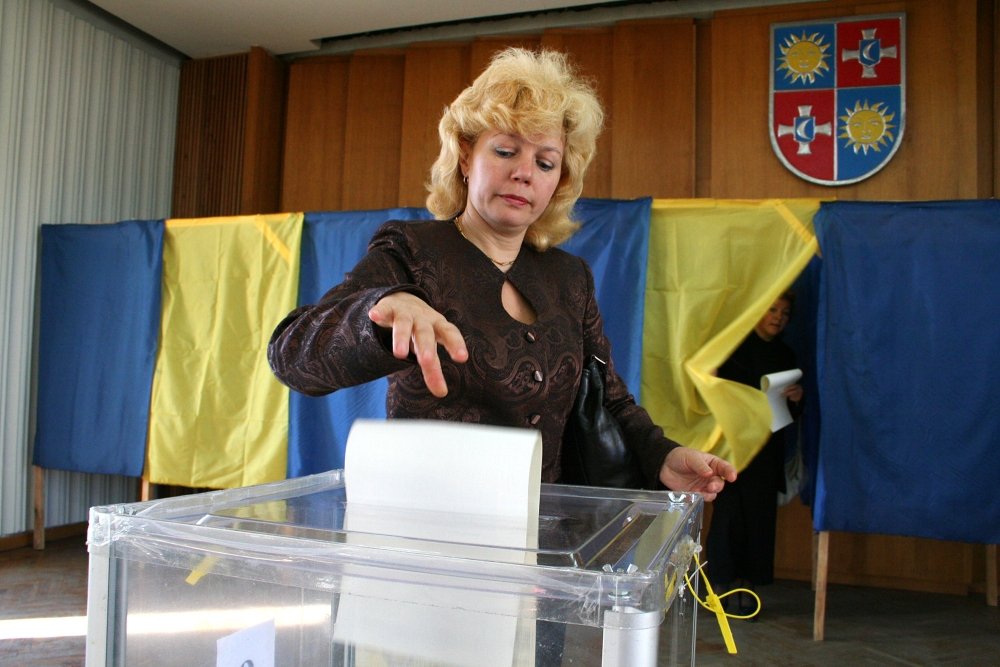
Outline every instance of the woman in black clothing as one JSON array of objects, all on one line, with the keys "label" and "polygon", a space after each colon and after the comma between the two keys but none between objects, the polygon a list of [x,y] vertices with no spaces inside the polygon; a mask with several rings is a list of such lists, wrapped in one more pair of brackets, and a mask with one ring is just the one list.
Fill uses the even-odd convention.
[{"label": "woman in black clothing", "polygon": [[[720,591],[739,586],[753,589],[773,582],[777,502],[778,493],[785,490],[784,465],[784,444],[787,427],[774,433],[735,482],[731,482],[717,497],[713,505],[712,518],[706,546],[708,575]],[[794,297],[791,293],[785,293],[776,300],[744,341],[718,370],[717,376],[759,388],[762,375],[797,368],[794,352],[779,338],[790,318]],[[798,414],[803,392],[801,384],[793,384],[784,391],[793,415]],[[756,606],[747,596],[740,594],[740,613],[751,613]]]}]

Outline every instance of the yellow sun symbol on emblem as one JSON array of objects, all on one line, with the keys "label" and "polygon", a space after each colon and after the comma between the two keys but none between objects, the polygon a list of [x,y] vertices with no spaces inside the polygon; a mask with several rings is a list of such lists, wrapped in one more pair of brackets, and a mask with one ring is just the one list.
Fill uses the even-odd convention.
[{"label": "yellow sun symbol on emblem", "polygon": [[845,109],[846,115],[838,117],[844,124],[839,138],[847,139],[847,147],[852,148],[855,154],[862,152],[867,155],[869,150],[879,151],[893,141],[894,137],[891,131],[895,126],[890,122],[895,118],[895,114],[887,112],[883,102],[878,102],[871,106],[867,100],[863,103],[857,100],[853,109]]},{"label": "yellow sun symbol on emblem", "polygon": [[792,33],[785,39],[784,44],[779,47],[782,54],[778,70],[784,70],[785,77],[793,83],[800,81],[808,83],[814,83],[817,76],[830,69],[826,61],[830,45],[824,42],[823,36],[818,32],[807,36],[804,31],[799,38]]}]

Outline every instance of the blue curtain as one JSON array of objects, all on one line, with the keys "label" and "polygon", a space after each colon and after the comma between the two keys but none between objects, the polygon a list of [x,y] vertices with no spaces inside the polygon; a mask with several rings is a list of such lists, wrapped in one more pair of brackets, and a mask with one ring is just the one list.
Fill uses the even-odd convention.
[{"label": "blue curtain", "polygon": [[[580,200],[574,212],[575,218],[582,223],[581,229],[562,249],[586,258],[594,273],[598,300],[613,347],[615,366],[634,393],[639,391],[642,344],[642,321],[649,236],[649,218],[652,200],[648,198],[634,201]],[[290,410],[288,476],[295,477],[343,467],[347,435],[354,420],[360,417],[384,419],[387,382],[383,379],[316,398],[292,392]],[[299,304],[315,303],[328,289],[342,281],[344,276],[365,253],[368,241],[382,223],[390,219],[409,220],[428,219],[432,217],[424,208],[404,208],[371,211],[306,213],[302,240]]]},{"label": "blue curtain", "polygon": [[38,388],[33,464],[44,468],[139,477],[142,473],[145,457],[151,387],[158,342],[161,292],[163,220],[155,221],[129,221],[104,225],[42,225],[41,234],[40,271],[41,275]]},{"label": "blue curtain", "polygon": [[[291,391],[288,463],[288,478],[296,477],[343,467],[347,435],[355,418],[384,418],[387,381],[381,379],[360,386],[348,388],[323,397],[311,397]],[[300,305],[316,303],[330,288],[342,282],[345,275],[364,256],[369,241],[380,225],[389,220],[409,220],[428,219],[432,217],[425,209],[412,208],[363,211],[306,213],[302,238],[298,301]]]},{"label": "blue curtain", "polygon": [[804,392],[803,411],[796,423],[796,428],[786,429],[786,466],[794,457],[798,446],[806,473],[799,489],[799,496],[806,505],[812,506],[815,494],[815,473],[817,465],[821,418],[818,378],[816,366],[816,333],[820,275],[822,260],[815,256],[809,263],[792,286],[795,298],[792,318],[783,336],[786,343],[794,350],[799,366],[804,373],[801,382]]},{"label": "blue curtain", "polygon": [[641,380],[643,323],[652,198],[632,200],[579,199],[574,210],[574,219],[581,223],[580,231],[559,247],[585,259],[593,271],[597,301],[601,310],[606,333],[611,342],[614,362],[618,372],[638,401]]},{"label": "blue curtain", "polygon": [[1000,310],[1000,203],[991,200],[911,203],[867,203],[839,202],[824,204],[813,220],[822,252],[816,320],[816,360],[819,399],[822,410],[813,515],[815,529],[891,534],[993,544],[1000,542],[1000,496],[994,489],[1000,465],[1000,338],[997,332]]}]

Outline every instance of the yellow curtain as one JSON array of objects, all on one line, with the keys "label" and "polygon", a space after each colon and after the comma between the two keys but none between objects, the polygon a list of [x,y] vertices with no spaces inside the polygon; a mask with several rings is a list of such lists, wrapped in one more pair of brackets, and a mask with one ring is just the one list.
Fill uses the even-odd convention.
[{"label": "yellow curtain", "polygon": [[818,249],[811,222],[820,200],[783,200],[736,201],[696,200],[653,200],[643,336],[642,403],[672,439],[704,451],[711,451],[743,469],[768,439],[771,413],[763,393],[747,386],[715,377],[714,373],[750,331],[776,297],[792,283]]},{"label": "yellow curtain", "polygon": [[275,380],[266,361],[266,344],[275,325],[295,306],[303,217],[301,213],[197,219],[175,219],[166,221],[163,256],[163,290],[160,344],[153,383],[146,476],[150,482],[195,487],[228,488],[284,479],[286,472],[288,421],[288,390]]}]

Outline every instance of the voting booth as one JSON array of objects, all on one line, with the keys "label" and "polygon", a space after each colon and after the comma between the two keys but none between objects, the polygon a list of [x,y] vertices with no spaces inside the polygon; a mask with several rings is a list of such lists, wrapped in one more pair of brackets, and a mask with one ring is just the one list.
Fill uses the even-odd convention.
[{"label": "voting booth", "polygon": [[540,484],[536,514],[528,521],[463,512],[379,506],[349,500],[350,468],[264,485],[92,509],[88,537],[90,560],[88,608],[87,665],[462,665],[616,665],[622,667],[694,664],[697,577],[693,557],[699,548],[703,503],[700,495],[665,491],[632,491]]}]

